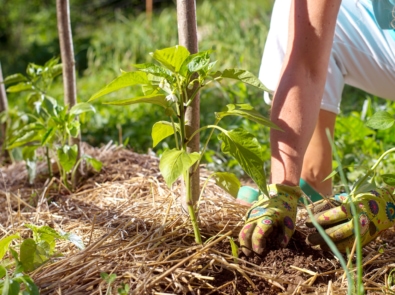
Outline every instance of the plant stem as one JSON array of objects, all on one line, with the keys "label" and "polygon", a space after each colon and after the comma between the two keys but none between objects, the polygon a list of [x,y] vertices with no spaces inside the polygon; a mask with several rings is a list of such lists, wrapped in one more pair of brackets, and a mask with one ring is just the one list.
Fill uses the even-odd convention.
[{"label": "plant stem", "polygon": [[49,149],[47,145],[46,148],[46,157],[48,169],[48,171],[50,179],[52,179],[53,175],[52,167],[51,162],[51,160],[49,154]]},{"label": "plant stem", "polygon": [[186,191],[187,205],[190,218],[192,225],[194,231],[195,241],[198,244],[202,244],[202,241],[198,224],[195,211],[193,204],[191,187],[190,178],[190,174],[187,170],[184,174],[184,181],[186,189]]},{"label": "plant stem", "polygon": [[174,133],[176,147],[179,151],[180,149],[178,141],[177,132],[177,131],[175,127],[174,121],[172,116],[170,116],[170,118],[172,125]]}]

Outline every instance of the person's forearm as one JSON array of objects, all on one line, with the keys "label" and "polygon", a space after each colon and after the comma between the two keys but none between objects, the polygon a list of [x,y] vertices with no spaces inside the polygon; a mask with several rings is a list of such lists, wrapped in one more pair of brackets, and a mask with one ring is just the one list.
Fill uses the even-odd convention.
[{"label": "person's forearm", "polygon": [[289,25],[288,47],[284,62],[280,81],[274,96],[271,115],[271,120],[284,131],[271,130],[271,150],[272,154],[271,167],[271,183],[278,183],[290,185],[298,185],[303,162],[303,158],[316,124],[323,93],[337,15],[341,1],[337,0],[295,0],[291,6]]}]

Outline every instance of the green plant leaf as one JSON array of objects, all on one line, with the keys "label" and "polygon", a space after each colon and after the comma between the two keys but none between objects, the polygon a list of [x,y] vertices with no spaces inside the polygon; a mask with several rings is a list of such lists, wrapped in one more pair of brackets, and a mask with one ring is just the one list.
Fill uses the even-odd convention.
[{"label": "green plant leaf", "polygon": [[238,80],[244,82],[244,83],[258,88],[268,92],[272,92],[272,91],[265,87],[262,83],[255,75],[248,71],[240,69],[227,69],[223,71],[219,71],[214,74],[214,78],[228,78]]},{"label": "green plant leaf", "polygon": [[366,125],[371,128],[380,130],[387,129],[393,126],[395,121],[393,117],[388,112],[384,111],[378,111],[367,121]]},{"label": "green plant leaf", "polygon": [[106,102],[102,104],[115,105],[129,105],[141,103],[149,103],[161,106],[161,107],[166,108],[168,107],[168,103],[165,97],[167,97],[165,95],[161,94],[154,94],[152,95],[151,95],[136,97],[124,100],[122,100],[107,102]]},{"label": "green plant leaf", "polygon": [[394,186],[395,184],[395,174],[382,174],[381,176],[384,182],[389,185]]},{"label": "green plant leaf", "polygon": [[100,274],[101,277],[106,283],[111,284],[116,280],[117,276],[116,274],[110,274],[110,275],[106,273],[102,272]]},{"label": "green plant leaf", "polygon": [[58,148],[57,153],[60,164],[65,171],[66,172],[70,172],[74,166],[76,162],[78,153],[78,149],[77,145],[70,146],[66,145],[65,146]]},{"label": "green plant leaf", "polygon": [[165,68],[157,65],[153,63],[146,63],[142,64],[135,64],[134,67],[135,67],[141,71],[151,74],[157,77],[161,77],[171,81],[175,80],[176,79],[172,76],[172,72]]},{"label": "green plant leaf", "polygon": [[25,224],[24,226],[31,229],[33,232],[33,239],[34,239],[36,243],[45,242],[49,245],[49,254],[52,255],[55,248],[56,243],[56,239],[63,239],[63,236],[54,229],[48,226],[41,226],[39,227],[32,224]]},{"label": "green plant leaf", "polygon": [[48,251],[50,245],[41,243],[40,244],[36,243],[33,239],[28,238],[23,241],[20,248],[20,261],[22,264],[25,271],[31,271],[35,269],[49,259],[49,255]]},{"label": "green plant leaf", "polygon": [[234,257],[234,262],[237,263],[238,263],[238,247],[236,243],[234,241],[232,237],[229,238],[229,239],[231,247],[232,256]]},{"label": "green plant leaf", "polygon": [[56,133],[57,129],[57,127],[53,126],[55,127],[52,127],[47,130],[42,138],[41,143],[42,146],[44,146],[50,142]]},{"label": "green plant leaf", "polygon": [[25,82],[29,80],[23,75],[19,73],[11,75],[10,75],[5,78],[4,80],[4,84],[12,84],[21,82]]},{"label": "green plant leaf", "polygon": [[223,172],[216,172],[212,175],[215,180],[217,185],[223,189],[228,193],[234,197],[236,198],[241,185],[239,179],[233,173]]},{"label": "green plant leaf", "polygon": [[86,247],[85,246],[80,236],[77,235],[73,233],[65,233],[63,236],[63,238],[74,244],[75,246],[81,250],[82,250]]},{"label": "green plant leaf", "polygon": [[38,288],[30,276],[21,274],[17,274],[13,279],[15,281],[19,283],[20,284],[24,283],[27,290],[26,294],[24,291],[23,295],[39,295],[39,290]]},{"label": "green plant leaf", "polygon": [[198,52],[198,53],[190,55],[183,63],[183,64],[180,69],[180,74],[185,77],[192,73],[197,72],[201,70],[204,70],[206,75],[209,69],[210,59],[210,55],[212,51],[213,50],[208,50],[206,51]]},{"label": "green plant leaf", "polygon": [[173,149],[171,150],[166,150],[162,155],[160,161],[159,168],[163,176],[165,181],[169,187],[186,171],[199,159],[200,155],[196,152],[192,153],[188,153],[182,150]]},{"label": "green plant leaf", "polygon": [[5,274],[5,278],[2,283],[1,281],[0,284],[1,287],[1,282],[2,284],[2,288],[0,290],[2,291],[2,295],[7,295],[9,294],[10,282],[10,280],[7,272],[7,270]]},{"label": "green plant leaf", "polygon": [[34,89],[30,82],[22,82],[15,85],[11,86],[7,88],[7,92],[12,93],[25,91],[29,90],[33,90]]},{"label": "green plant leaf", "polygon": [[107,94],[118,90],[127,87],[136,85],[147,84],[149,83],[147,76],[147,74],[143,72],[124,72],[123,74],[111,82],[102,89],[93,95],[92,96],[88,101],[89,102],[94,100]]},{"label": "green plant leaf", "polygon": [[250,105],[248,104],[230,104],[225,107],[227,107],[227,111],[221,112],[216,113],[216,118],[221,119],[224,117],[232,115],[240,116],[255,122],[262,125],[278,130],[282,130],[280,128],[268,119],[263,116]]},{"label": "green plant leaf", "polygon": [[85,155],[83,156],[87,163],[92,166],[94,170],[99,171],[97,172],[101,171],[102,167],[102,162],[88,155]]},{"label": "green plant leaf", "polygon": [[229,154],[235,158],[243,169],[253,180],[258,186],[261,191],[267,192],[266,183],[266,177],[264,173],[264,164],[262,154],[262,149],[256,138],[251,134],[239,128],[231,131],[223,130],[219,137],[222,141],[221,149],[224,153]]},{"label": "green plant leaf", "polygon": [[151,134],[153,141],[153,147],[154,147],[160,142],[164,139],[174,134],[174,130],[172,126],[171,122],[163,121],[159,121],[154,124],[152,128],[152,132]]},{"label": "green plant leaf", "polygon": [[69,110],[70,115],[75,116],[79,115],[86,112],[95,112],[95,109],[91,104],[87,103],[79,103],[75,105]]},{"label": "green plant leaf", "polygon": [[190,53],[186,48],[180,45],[176,45],[176,46],[163,49],[154,51],[155,52],[151,53],[152,57],[159,62],[168,69],[174,72],[178,73],[183,63],[188,57]]},{"label": "green plant leaf", "polygon": [[6,276],[7,275],[7,271],[5,267],[2,265],[0,265],[0,279]]},{"label": "green plant leaf", "polygon": [[8,250],[9,248],[10,243],[15,239],[20,238],[20,236],[18,232],[17,234],[15,234],[8,236],[5,237],[0,240],[0,260],[2,259]]},{"label": "green plant leaf", "polygon": [[374,171],[370,170],[368,170],[368,172],[356,182],[354,184],[352,191],[353,194],[355,195],[376,189],[377,187],[374,180]]}]

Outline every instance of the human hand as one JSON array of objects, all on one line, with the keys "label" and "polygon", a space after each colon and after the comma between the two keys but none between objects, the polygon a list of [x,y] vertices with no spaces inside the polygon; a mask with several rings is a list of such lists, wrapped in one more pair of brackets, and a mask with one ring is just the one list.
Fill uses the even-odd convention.
[{"label": "human hand", "polygon": [[248,256],[252,254],[252,251],[258,254],[262,254],[268,248],[268,239],[271,238],[271,244],[275,246],[285,247],[288,243],[295,230],[295,223],[298,199],[303,194],[299,187],[294,187],[283,185],[273,184],[268,186],[269,197],[265,197],[254,204],[248,211],[246,215],[246,222],[239,234],[240,247],[244,254]]},{"label": "human hand", "polygon": [[[335,199],[337,206],[330,209],[325,205],[326,200],[318,202],[318,208],[313,214],[315,219],[325,230],[328,235],[335,244],[340,252],[346,252],[346,250],[352,248],[355,240],[354,218],[358,218],[360,226],[360,234],[362,247],[366,245],[377,237],[381,231],[389,228],[395,224],[395,199],[393,193],[394,189],[378,189],[348,197],[346,194],[336,195]],[[306,240],[313,248],[325,250],[331,250],[320,234],[317,232],[309,235]],[[351,203],[355,204],[356,214],[357,215],[353,216],[351,209]],[[310,218],[306,222],[307,227],[315,227]]]}]

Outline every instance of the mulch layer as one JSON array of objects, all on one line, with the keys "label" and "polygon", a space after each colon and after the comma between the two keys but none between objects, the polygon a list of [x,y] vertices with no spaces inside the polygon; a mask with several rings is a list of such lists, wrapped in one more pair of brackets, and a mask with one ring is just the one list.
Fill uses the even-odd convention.
[{"label": "mulch layer", "polygon": [[[90,172],[84,176],[77,190],[73,193],[66,189],[57,178],[47,180],[44,162],[38,165],[39,175],[33,185],[28,184],[24,162],[0,167],[0,238],[18,232],[25,238],[31,236],[31,231],[23,224],[47,225],[57,230],[77,234],[85,244],[85,249],[80,250],[67,241],[58,241],[56,248],[58,254],[30,274],[40,289],[40,294],[118,294],[117,290],[126,284],[130,286],[129,294],[298,294],[347,294],[348,282],[338,259],[330,252],[313,250],[304,242],[309,229],[303,226],[307,213],[302,207],[299,211],[296,231],[287,248],[271,250],[261,256],[246,257],[232,255],[232,243],[238,245],[238,236],[247,208],[238,204],[210,179],[199,202],[199,213],[200,227],[204,241],[203,245],[196,245],[188,216],[183,213],[180,206],[181,186],[180,181],[168,189],[158,169],[158,158],[153,155],[138,154],[126,149],[109,144],[99,149],[86,146],[85,152],[103,161],[103,170],[99,173]],[[366,294],[395,294],[388,278],[395,267],[395,232],[391,229],[383,233],[380,238],[363,249],[363,278]],[[116,280],[110,286],[99,275],[103,272],[116,275]],[[202,186],[209,176],[209,172],[202,168],[200,173]],[[354,274],[354,256],[345,258]]]}]

